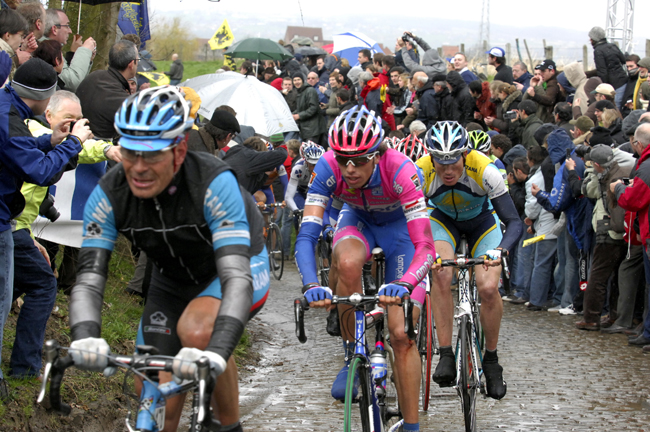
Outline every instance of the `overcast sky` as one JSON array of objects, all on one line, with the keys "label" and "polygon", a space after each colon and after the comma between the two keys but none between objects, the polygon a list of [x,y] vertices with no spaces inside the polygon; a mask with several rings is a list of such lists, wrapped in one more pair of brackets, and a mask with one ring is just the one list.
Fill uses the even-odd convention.
[{"label": "overcast sky", "polygon": [[[318,25],[314,21],[336,16],[343,13],[349,16],[358,16],[361,20],[371,9],[374,16],[385,14],[387,18],[387,25],[401,28],[408,25],[408,17],[414,14],[420,17],[431,16],[433,27],[436,17],[480,22],[483,0],[438,1],[424,0],[412,0],[405,2],[383,0],[374,2],[366,0],[338,1],[333,2],[308,0],[224,0],[218,2],[211,2],[207,0],[150,0],[150,9],[167,12],[176,10],[193,11],[204,15],[215,14],[215,27],[219,25],[222,19],[235,14],[250,14],[251,20],[256,16],[284,16],[291,25],[301,25],[300,4],[305,26]],[[540,2],[503,0],[490,0],[490,24],[505,25],[518,27],[537,26],[561,27],[576,30],[588,30],[595,25],[605,28],[607,0],[545,0]],[[650,15],[650,0],[636,0],[634,31],[634,37],[637,47],[644,47],[646,39],[650,39],[650,26],[648,22]],[[619,1],[619,17],[623,16],[623,1]],[[558,14],[558,19],[553,18],[553,13]],[[339,4],[339,8],[332,7],[332,4]],[[333,36],[325,34],[325,39]],[[278,29],[283,34],[285,29]]]}]

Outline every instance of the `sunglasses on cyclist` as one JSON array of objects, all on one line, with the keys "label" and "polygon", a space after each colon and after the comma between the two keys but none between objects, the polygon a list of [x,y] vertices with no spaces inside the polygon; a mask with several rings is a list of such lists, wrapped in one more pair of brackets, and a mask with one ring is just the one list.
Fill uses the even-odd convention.
[{"label": "sunglasses on cyclist", "polygon": [[144,163],[151,164],[155,164],[161,162],[165,157],[165,153],[170,151],[179,144],[175,144],[161,150],[155,151],[138,151],[127,149],[123,147],[120,147],[121,154],[123,159],[129,162],[134,163],[136,162],[138,157],[142,158]]},{"label": "sunglasses on cyclist", "polygon": [[347,157],[336,155],[335,158],[338,164],[342,166],[347,166],[352,163],[352,167],[363,166],[369,163],[379,152],[374,152],[369,154],[361,156],[355,157]]}]

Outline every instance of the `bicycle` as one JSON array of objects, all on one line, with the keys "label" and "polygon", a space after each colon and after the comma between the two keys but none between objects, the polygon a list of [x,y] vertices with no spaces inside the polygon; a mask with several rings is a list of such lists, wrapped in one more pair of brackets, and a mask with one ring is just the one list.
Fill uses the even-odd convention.
[{"label": "bicycle", "polygon": [[[166,399],[188,392],[193,392],[192,408],[190,418],[190,431],[205,432],[218,432],[221,427],[220,422],[213,418],[210,403],[211,396],[216,380],[210,372],[210,364],[207,357],[203,357],[196,361],[197,369],[196,378],[178,384],[173,381],[161,384],[157,382],[158,371],[172,372],[173,357],[156,355],[157,349],[152,346],[136,346],[140,354],[131,356],[115,355],[108,355],[108,366],[127,369],[124,381],[124,393],[129,396],[138,397],[128,391],[126,381],[129,371],[138,376],[143,380],[136,418],[132,421],[132,409],[128,410],[125,421],[128,432],[158,432],[164,428],[165,410]],[[50,340],[45,343],[46,362],[41,389],[37,401],[41,404],[45,398],[48,378],[51,374],[49,401],[52,409],[64,415],[69,415],[71,411],[70,405],[63,403],[60,394],[61,383],[66,369],[75,365],[72,356],[60,357],[60,350],[69,348],[62,347],[54,340]]]},{"label": "bicycle", "polygon": [[[482,381],[483,373],[482,367],[483,359],[482,352],[484,345],[484,336],[480,320],[480,303],[474,273],[470,274],[470,269],[475,266],[484,264],[485,258],[470,258],[466,239],[462,237],[460,241],[456,259],[442,260],[441,267],[454,267],[458,269],[458,299],[456,307],[457,313],[454,317],[457,321],[458,331],[455,353],[456,361],[456,382],[455,387],[461,400],[466,432],[473,432],[477,431],[476,414],[476,405],[477,391],[487,397],[485,385]],[[508,269],[505,255],[502,259],[503,267]]]},{"label": "bicycle", "polygon": [[[388,406],[385,385],[389,371],[379,367],[373,367],[366,339],[366,329],[375,325],[377,331],[374,350],[379,350],[383,347],[389,348],[389,342],[384,336],[384,319],[366,313],[367,307],[376,305],[380,299],[378,295],[364,295],[356,293],[346,297],[332,296],[332,305],[345,304],[353,306],[355,317],[354,355],[350,361],[344,404],[344,431],[361,430],[365,432],[379,432],[383,430],[394,432],[403,424],[398,406]],[[310,309],[305,299],[301,297],[294,300],[294,312],[296,327],[296,335],[301,343],[305,343],[307,339],[304,328],[304,311]],[[412,341],[415,337],[412,321],[412,304],[408,295],[402,298],[402,305],[404,312],[405,332]],[[354,376],[358,373],[359,379],[359,389],[357,397],[353,398],[355,383]],[[359,404],[359,416],[353,416],[353,404]],[[396,416],[399,420],[393,424]]]},{"label": "bicycle", "polygon": [[433,356],[439,354],[439,350],[436,337],[436,331],[435,324],[432,312],[432,301],[430,285],[427,281],[426,286],[425,300],[418,319],[416,345],[420,354],[421,360],[421,391],[422,407],[423,411],[427,412],[429,406]]},{"label": "bicycle", "polygon": [[320,234],[316,248],[316,261],[320,282],[322,286],[329,286],[329,273],[331,265],[333,233],[326,235]]},{"label": "bicycle", "polygon": [[[279,226],[270,219],[266,224],[265,231],[267,254],[268,252],[269,263],[271,270],[276,280],[280,280],[282,276],[284,267],[284,256],[281,232]],[[283,207],[283,203],[274,203],[270,204],[265,204],[264,208],[260,207],[260,211],[270,208]]]}]

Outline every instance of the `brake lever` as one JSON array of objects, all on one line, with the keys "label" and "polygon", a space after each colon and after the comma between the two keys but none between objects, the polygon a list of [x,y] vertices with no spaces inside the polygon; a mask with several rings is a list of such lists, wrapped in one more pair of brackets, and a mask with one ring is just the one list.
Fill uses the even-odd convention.
[{"label": "brake lever", "polygon": [[304,310],[309,309],[309,305],[304,297],[294,299],[294,315],[296,327],[296,335],[298,339],[301,343],[305,343],[307,340],[307,338],[304,327]]},{"label": "brake lever", "polygon": [[206,410],[206,406],[209,406],[209,400],[206,401],[206,396],[209,392],[207,390],[207,386],[210,375],[210,360],[206,357],[202,357],[196,361],[197,367],[198,382],[199,404],[197,416],[197,423],[202,424],[205,419],[207,414]]},{"label": "brake lever", "polygon": [[48,379],[54,362],[58,359],[60,347],[59,343],[55,340],[49,340],[45,342],[45,349],[46,363],[43,374],[41,388],[37,399],[37,403],[41,403],[44,401]]},{"label": "brake lever", "polygon": [[416,335],[414,330],[414,326],[412,320],[412,316],[413,304],[411,300],[409,294],[402,296],[402,304],[404,312],[404,331],[407,335],[410,340],[416,340]]}]

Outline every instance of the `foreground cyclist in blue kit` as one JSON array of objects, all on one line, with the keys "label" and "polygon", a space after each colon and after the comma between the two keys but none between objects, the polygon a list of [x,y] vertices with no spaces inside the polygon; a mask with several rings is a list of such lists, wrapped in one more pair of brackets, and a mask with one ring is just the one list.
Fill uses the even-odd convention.
[{"label": "foreground cyclist in blue kit", "polygon": [[[123,234],[138,248],[146,252],[155,267],[136,343],[156,346],[162,355],[174,356],[174,376],[181,379],[193,377],[196,369],[193,362],[204,356],[210,360],[212,372],[218,376],[212,403],[225,432],[242,430],[239,423],[237,371],[231,355],[239,340],[249,319],[261,308],[268,294],[269,269],[262,231],[263,222],[249,194],[242,191],[227,164],[208,154],[187,152],[186,135],[193,123],[189,115],[190,105],[175,87],[146,89],[127,98],[115,118],[116,129],[121,135],[123,163],[110,170],[100,181],[88,201],[84,215],[84,239],[79,257],[78,277],[70,301],[71,354],[77,367],[110,374],[104,354],[111,352],[108,344],[101,337],[101,310],[110,256],[119,232]],[[184,395],[167,401],[164,431],[176,431],[183,405]],[[160,382],[169,382],[173,375],[160,372]]]}]

